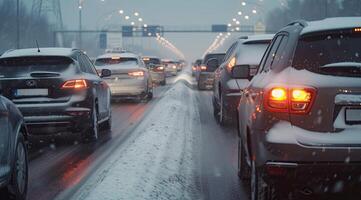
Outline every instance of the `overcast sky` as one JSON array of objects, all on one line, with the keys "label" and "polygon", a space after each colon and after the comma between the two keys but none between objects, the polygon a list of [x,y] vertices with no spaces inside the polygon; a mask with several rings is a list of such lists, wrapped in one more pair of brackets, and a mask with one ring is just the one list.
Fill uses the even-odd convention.
[{"label": "overcast sky", "polygon": [[[124,9],[124,15],[129,15],[133,16],[133,12],[139,12],[144,21],[143,23],[158,25],[171,25],[179,27],[190,28],[209,26],[212,24],[227,24],[236,16],[238,11],[243,11],[243,13],[251,15],[251,11],[254,6],[249,5],[245,7],[241,7],[241,0],[103,0],[84,0],[83,5],[83,24],[86,29],[96,29],[108,24],[115,24],[114,29],[123,24],[129,25],[131,20],[127,21],[122,17],[114,15],[111,18],[109,14],[116,10]],[[203,52],[213,40],[216,34],[168,34],[164,36],[171,41],[191,59],[201,56]],[[69,29],[78,29],[78,0],[61,0],[64,24]],[[263,6],[260,11],[271,8],[278,5],[280,0],[263,0]],[[241,20],[241,23],[254,23],[254,20]],[[248,2],[260,2],[260,0],[248,0]]]}]

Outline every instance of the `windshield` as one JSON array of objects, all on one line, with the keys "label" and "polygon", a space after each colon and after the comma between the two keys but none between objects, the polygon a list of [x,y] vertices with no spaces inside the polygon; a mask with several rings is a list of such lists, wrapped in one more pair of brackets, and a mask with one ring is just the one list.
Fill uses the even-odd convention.
[{"label": "windshield", "polygon": [[138,64],[138,59],[136,58],[130,58],[123,57],[119,58],[102,58],[96,59],[95,64],[95,66],[99,66],[116,65],[120,64],[123,65],[134,65]]},{"label": "windshield", "polygon": [[41,73],[42,72],[58,73],[62,73],[70,69],[75,69],[73,62],[70,58],[62,57],[24,57],[20,58],[10,58],[0,59],[0,78],[28,77],[32,73],[37,72]]},{"label": "windshield", "polygon": [[357,34],[353,33],[349,30],[343,30],[343,31],[327,33],[318,33],[302,37],[298,43],[293,62],[293,66],[297,69],[305,69],[317,73],[345,76],[361,76],[361,69],[359,65],[361,62],[361,46],[356,44],[361,44],[361,34]]}]

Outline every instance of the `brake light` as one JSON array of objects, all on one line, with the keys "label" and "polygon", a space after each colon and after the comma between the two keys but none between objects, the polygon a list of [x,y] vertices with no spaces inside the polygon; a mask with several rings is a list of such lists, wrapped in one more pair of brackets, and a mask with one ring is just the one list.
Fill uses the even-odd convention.
[{"label": "brake light", "polygon": [[207,67],[203,65],[202,64],[201,69],[202,71],[206,71],[207,69]]},{"label": "brake light", "polygon": [[174,69],[178,68],[174,65],[172,65],[172,68]]},{"label": "brake light", "polygon": [[306,114],[310,112],[311,107],[316,95],[316,91],[314,88],[306,87],[284,88],[286,87],[275,87],[266,92],[265,101],[265,108],[271,112],[287,112],[295,114]]},{"label": "brake light", "polygon": [[354,31],[357,32],[361,32],[361,28],[355,28]]},{"label": "brake light", "polygon": [[144,76],[144,72],[142,71],[134,71],[136,72],[132,72],[128,73],[129,76],[140,77]]},{"label": "brake light", "polygon": [[160,66],[161,67],[157,67],[157,70],[164,70],[164,67]]},{"label": "brake light", "polygon": [[192,66],[192,70],[195,71],[196,69],[196,67],[194,66]]},{"label": "brake light", "polygon": [[88,87],[87,82],[87,81],[83,79],[78,79],[80,80],[71,80],[67,81],[63,84],[61,88],[64,89],[84,89]]},{"label": "brake light", "polygon": [[234,56],[230,61],[227,66],[228,70],[231,71],[232,69],[236,64],[236,59]]}]

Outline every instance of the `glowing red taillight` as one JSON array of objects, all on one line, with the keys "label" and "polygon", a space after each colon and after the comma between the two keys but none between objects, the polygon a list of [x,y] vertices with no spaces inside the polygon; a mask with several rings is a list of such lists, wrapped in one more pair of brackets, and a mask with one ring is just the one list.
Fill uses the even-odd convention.
[{"label": "glowing red taillight", "polygon": [[65,82],[61,87],[61,89],[84,89],[88,87],[87,81],[83,79],[78,79],[80,80],[70,80]]},{"label": "glowing red taillight", "polygon": [[132,72],[128,73],[129,76],[138,77],[143,77],[144,76],[144,72],[142,71],[134,71],[136,72]]},{"label": "glowing red taillight", "polygon": [[308,114],[311,108],[316,95],[316,89],[309,87],[296,87],[292,88],[278,87],[274,87],[266,92],[265,101],[265,107],[268,111],[275,112],[287,112],[295,114]]},{"label": "glowing red taillight", "polygon": [[203,65],[202,64],[201,69],[202,71],[206,71],[207,69],[207,67]]}]

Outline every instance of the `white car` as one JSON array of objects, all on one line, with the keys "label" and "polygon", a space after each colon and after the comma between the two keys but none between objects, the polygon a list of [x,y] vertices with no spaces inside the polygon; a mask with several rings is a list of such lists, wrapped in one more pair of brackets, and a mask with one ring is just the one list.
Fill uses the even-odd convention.
[{"label": "white car", "polygon": [[146,99],[150,100],[153,96],[153,86],[150,74],[143,61],[139,55],[132,53],[108,53],[100,56],[96,59],[94,63],[98,73],[105,69],[109,69],[111,72],[111,76],[104,79],[109,86],[112,94],[112,98],[121,99]]}]

